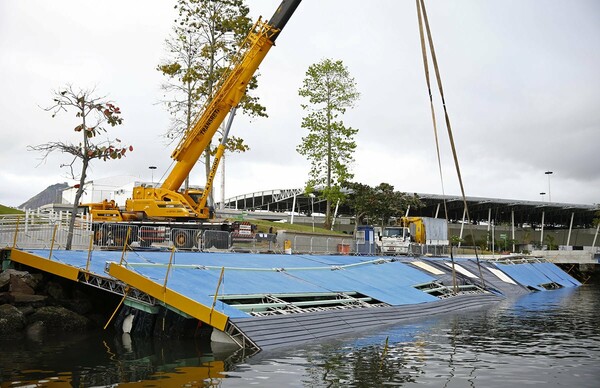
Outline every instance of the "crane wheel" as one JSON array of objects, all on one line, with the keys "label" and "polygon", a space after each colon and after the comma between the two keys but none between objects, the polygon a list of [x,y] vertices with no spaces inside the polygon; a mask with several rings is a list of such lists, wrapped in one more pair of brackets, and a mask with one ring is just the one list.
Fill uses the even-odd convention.
[{"label": "crane wheel", "polygon": [[112,239],[114,246],[122,247],[126,244],[128,245],[135,239],[137,235],[135,231],[131,230],[128,239],[127,236],[129,227],[125,226],[118,225],[111,228],[109,228],[108,237]]},{"label": "crane wheel", "polygon": [[175,247],[179,249],[188,249],[193,247],[194,245],[193,232],[179,230],[174,232],[172,241]]},{"label": "crane wheel", "polygon": [[107,240],[106,235],[106,234],[102,228],[99,228],[94,231],[94,244],[97,245],[106,245]]}]

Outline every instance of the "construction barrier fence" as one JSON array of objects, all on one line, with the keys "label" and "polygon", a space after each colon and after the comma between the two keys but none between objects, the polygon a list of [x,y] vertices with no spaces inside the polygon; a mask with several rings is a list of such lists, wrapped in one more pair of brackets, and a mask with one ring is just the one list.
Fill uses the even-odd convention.
[{"label": "construction barrier fence", "polygon": [[[139,226],[120,223],[93,223],[84,216],[77,216],[73,236],[72,249],[88,250],[91,244],[94,249],[121,249],[125,246],[134,249],[171,249],[197,251],[296,253],[312,254],[373,255],[380,255],[375,243],[368,252],[363,245],[351,236],[328,236],[281,231],[277,233],[247,233],[243,231],[232,232],[217,230],[204,230],[196,228],[171,227],[162,225],[150,226]],[[40,213],[36,212],[27,212],[23,215],[8,215],[0,216],[0,248],[10,247],[38,249],[65,249],[71,212]],[[440,256],[448,253],[448,247],[415,244],[410,246],[409,254]]]}]

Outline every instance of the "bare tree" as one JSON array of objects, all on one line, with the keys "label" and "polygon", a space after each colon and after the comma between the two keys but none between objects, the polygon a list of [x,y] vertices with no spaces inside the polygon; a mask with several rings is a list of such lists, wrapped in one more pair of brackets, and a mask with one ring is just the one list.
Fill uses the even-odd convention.
[{"label": "bare tree", "polygon": [[[113,127],[122,124],[121,109],[103,97],[94,97],[95,90],[75,90],[69,85],[54,92],[53,105],[43,109],[52,113],[53,118],[60,112],[74,113],[78,123],[73,129],[81,134],[82,140],[77,144],[59,141],[46,143],[34,146],[28,146],[29,150],[41,152],[43,161],[54,151],[69,154],[73,157],[70,163],[60,164],[60,168],[68,168],[71,179],[80,179],[73,205],[72,215],[69,226],[66,249],[70,250],[72,245],[74,225],[78,207],[83,192],[87,174],[87,170],[92,160],[97,159],[105,161],[109,160],[120,159],[126,155],[127,151],[133,151],[133,146],[121,147],[119,138],[107,139],[95,143],[91,141],[99,135],[107,132],[106,125]],[[77,174],[75,168],[77,161],[81,161],[81,172]]]}]

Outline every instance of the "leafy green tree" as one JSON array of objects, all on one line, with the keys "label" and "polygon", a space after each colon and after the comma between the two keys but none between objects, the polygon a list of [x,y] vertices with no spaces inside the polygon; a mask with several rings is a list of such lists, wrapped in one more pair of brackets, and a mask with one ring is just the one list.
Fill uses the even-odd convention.
[{"label": "leafy green tree", "polygon": [[460,238],[459,236],[453,235],[454,236],[450,236],[450,242],[451,246],[457,246],[463,242],[464,242],[464,239]]},{"label": "leafy green tree", "polygon": [[356,220],[356,225],[361,224],[365,218],[377,222],[383,226],[388,225],[391,218],[404,216],[409,206],[417,208],[423,205],[418,197],[401,192],[395,191],[393,186],[387,183],[382,183],[375,187],[371,187],[364,184],[353,182],[344,182],[343,187],[347,189],[349,193],[346,200],[349,206],[354,212]]},{"label": "leafy green tree", "polygon": [[556,242],[556,240],[555,235],[549,234],[548,232],[544,238],[545,241],[547,245],[547,249],[550,250],[556,250],[558,249],[558,245]]},{"label": "leafy green tree", "polygon": [[299,90],[299,95],[309,101],[301,105],[302,109],[306,111],[307,115],[303,117],[301,127],[309,131],[308,135],[302,138],[302,142],[297,148],[297,152],[311,161],[311,168],[307,185],[308,193],[318,188],[327,203],[325,228],[330,227],[332,221],[331,206],[344,197],[340,189],[341,183],[352,179],[353,175],[349,169],[356,146],[354,137],[359,130],[345,126],[341,118],[347,109],[353,107],[360,95],[356,88],[356,83],[346,67],[341,60],[324,59],[320,62],[309,66],[302,86]]},{"label": "leafy green tree", "polygon": [[[74,112],[78,123],[73,130],[81,134],[81,141],[77,144],[66,142],[51,142],[35,146],[28,146],[29,150],[43,152],[42,160],[46,160],[50,153],[56,151],[72,155],[72,162],[60,165],[69,169],[69,174],[72,179],[79,179],[69,226],[66,249],[70,250],[72,245],[75,217],[81,197],[83,193],[87,175],[87,170],[91,162],[95,159],[106,161],[120,159],[125,156],[128,151],[134,151],[132,146],[122,147],[118,138],[111,140],[107,139],[96,143],[92,141],[96,136],[107,132],[106,125],[113,127],[123,124],[120,108],[104,97],[94,97],[94,90],[75,90],[70,85],[54,92],[53,105],[44,110],[52,112],[53,119],[59,112]],[[81,171],[77,177],[74,168],[77,161],[81,161]]]},{"label": "leafy green tree", "polygon": [[406,209],[410,206],[417,209],[421,204],[420,200],[415,196],[394,190],[394,186],[386,183],[382,183],[374,188],[374,205],[371,211],[373,219],[381,220],[383,226],[388,225],[391,218],[405,216]]},{"label": "leafy green tree", "polygon": [[368,217],[371,213],[371,209],[373,208],[374,198],[374,189],[368,185],[356,182],[345,182],[342,186],[350,192],[345,199],[347,203],[354,213],[355,221],[355,232],[357,226],[364,224],[364,219]]},{"label": "leafy green tree", "polygon": [[[191,126],[205,104],[215,92],[219,80],[234,60],[238,47],[252,27],[252,20],[248,17],[249,9],[242,0],[177,0],[175,7],[178,11],[172,34],[166,41],[168,56],[157,68],[167,79],[161,86],[165,94],[163,101],[172,117],[171,125],[164,137],[172,141],[180,139]],[[241,112],[254,117],[266,117],[266,109],[258,103],[258,98],[247,93],[240,102]],[[241,137],[229,136],[227,144],[227,152],[246,152],[249,148]],[[205,172],[208,179],[211,166],[211,156],[216,151],[209,145],[204,154]],[[252,90],[258,86],[255,76],[249,83],[247,89]]]}]

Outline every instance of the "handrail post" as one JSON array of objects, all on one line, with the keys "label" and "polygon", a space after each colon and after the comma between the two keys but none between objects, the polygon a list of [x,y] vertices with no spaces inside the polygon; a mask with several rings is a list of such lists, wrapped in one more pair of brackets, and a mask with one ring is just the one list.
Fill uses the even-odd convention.
[{"label": "handrail post", "polygon": [[127,297],[130,290],[130,288],[128,285],[125,290],[124,294],[120,302],[107,322],[104,327],[104,330],[106,330],[110,323],[113,319],[119,309]]},{"label": "handrail post", "polygon": [[170,258],[169,261],[167,268],[167,271],[165,275],[165,278],[163,286],[163,290],[166,290],[168,278],[168,276],[170,272],[172,264],[173,257],[175,252],[175,246],[172,247]]},{"label": "handrail post", "polygon": [[86,266],[85,271],[86,271],[85,276],[87,282],[89,279],[89,267],[91,262],[91,258],[93,243],[93,235],[90,236],[90,241],[88,250],[88,254]]},{"label": "handrail post", "polygon": [[121,264],[123,263],[126,250],[128,243],[129,238],[131,229],[131,227],[128,227],[125,240],[124,239],[124,244],[121,259],[119,265],[123,265]]},{"label": "handrail post", "polygon": [[221,269],[220,277],[219,278],[215,292],[211,309],[209,316],[209,325],[212,321],[212,314],[214,310],[216,303],[220,286],[222,282],[224,275],[225,267],[224,269],[224,265]]},{"label": "handrail post", "polygon": [[13,247],[11,248],[16,248],[17,239],[18,235],[19,221],[20,217],[17,216],[16,220],[16,224],[14,237],[13,242]]},{"label": "handrail post", "polygon": [[50,260],[52,259],[52,255],[55,241],[56,234],[58,226],[59,225],[55,225],[53,231],[53,235],[52,237],[50,250],[48,259]]}]

